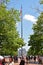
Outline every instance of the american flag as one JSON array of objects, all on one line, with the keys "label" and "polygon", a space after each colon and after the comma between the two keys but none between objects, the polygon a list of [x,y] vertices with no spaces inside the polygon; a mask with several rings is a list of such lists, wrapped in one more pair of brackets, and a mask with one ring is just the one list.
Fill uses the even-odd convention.
[{"label": "american flag", "polygon": [[20,11],[20,16],[22,16],[22,5]]}]

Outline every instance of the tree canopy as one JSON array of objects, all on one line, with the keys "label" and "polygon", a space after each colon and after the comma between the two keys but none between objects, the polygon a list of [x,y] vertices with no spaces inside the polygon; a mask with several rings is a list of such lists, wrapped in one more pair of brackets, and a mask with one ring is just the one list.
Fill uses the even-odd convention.
[{"label": "tree canopy", "polygon": [[[40,14],[40,15],[37,20],[36,23],[37,24],[33,24],[33,28],[32,28],[34,33],[31,35],[30,36],[30,40],[28,41],[28,45],[31,46],[29,50],[28,49],[28,54],[32,55],[30,54],[35,55],[39,55],[37,54],[42,55],[43,55],[43,10]],[[40,0],[40,4],[43,4],[43,0]]]},{"label": "tree canopy", "polygon": [[40,0],[40,4],[43,4],[43,0]]},{"label": "tree canopy", "polygon": [[[36,23],[36,24],[33,25],[33,29],[34,33],[33,35],[30,35],[30,39],[28,43],[30,43],[28,45],[32,46],[30,48],[30,52],[32,52],[33,51],[33,55],[39,55],[37,54],[43,55],[43,11],[38,18],[38,19]],[[31,51],[31,50],[32,50],[32,51]]]},{"label": "tree canopy", "polygon": [[[4,4],[2,4],[7,2],[2,2],[4,3],[0,4],[0,54],[4,54],[8,55],[9,54],[14,55],[14,52],[16,55],[17,51],[17,49],[21,46],[19,45],[24,45],[24,40],[19,37],[19,32],[17,31],[16,24],[19,20],[20,21],[19,15],[20,17],[19,11],[12,8],[13,9],[8,10]],[[2,0],[5,1],[9,1],[7,0]]]}]

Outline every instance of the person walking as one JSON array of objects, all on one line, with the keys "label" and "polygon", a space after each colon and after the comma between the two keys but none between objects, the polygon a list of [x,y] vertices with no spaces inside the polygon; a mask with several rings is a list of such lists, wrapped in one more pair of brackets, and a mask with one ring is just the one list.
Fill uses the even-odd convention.
[{"label": "person walking", "polygon": [[12,57],[10,57],[9,60],[10,61],[9,65],[14,65],[14,62]]},{"label": "person walking", "polygon": [[23,57],[22,57],[19,65],[25,65],[25,61]]}]

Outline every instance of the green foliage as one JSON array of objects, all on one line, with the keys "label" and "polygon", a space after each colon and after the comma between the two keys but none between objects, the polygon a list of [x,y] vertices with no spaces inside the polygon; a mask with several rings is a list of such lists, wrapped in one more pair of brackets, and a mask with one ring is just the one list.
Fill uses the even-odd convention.
[{"label": "green foliage", "polygon": [[43,4],[43,0],[40,0],[40,4]]},{"label": "green foliage", "polygon": [[10,9],[12,10],[7,10],[5,6],[6,5],[1,4],[0,7],[0,46],[1,46],[0,50],[0,54],[4,54],[9,55],[7,54],[15,55],[13,54],[17,53],[17,49],[21,46],[19,45],[24,45],[24,43],[22,39],[20,38],[16,27],[16,23],[19,21],[20,21],[19,15],[20,15],[18,10]]},{"label": "green foliage", "polygon": [[0,0],[1,3],[5,3],[11,1],[9,0]]},{"label": "green foliage", "polygon": [[[39,16],[37,21],[36,24],[33,25],[33,31],[34,31],[34,34],[33,35],[30,35],[30,39],[29,42],[28,42],[29,44],[27,45],[31,46],[29,51],[27,52],[31,54],[33,50],[33,55],[38,55],[38,54],[43,55],[43,12],[40,14],[40,16]],[[31,52],[31,53],[30,52]]]}]

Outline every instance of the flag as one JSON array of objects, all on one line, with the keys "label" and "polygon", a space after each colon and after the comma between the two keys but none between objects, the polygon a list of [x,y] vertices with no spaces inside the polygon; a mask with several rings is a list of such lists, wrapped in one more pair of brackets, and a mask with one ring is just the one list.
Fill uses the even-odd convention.
[{"label": "flag", "polygon": [[20,16],[22,16],[22,5],[20,11]]}]

